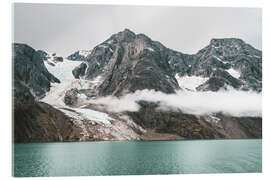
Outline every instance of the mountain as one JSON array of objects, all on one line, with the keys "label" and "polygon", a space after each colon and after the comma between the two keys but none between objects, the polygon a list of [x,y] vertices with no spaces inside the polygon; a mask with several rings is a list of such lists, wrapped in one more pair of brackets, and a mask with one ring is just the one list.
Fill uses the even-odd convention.
[{"label": "mountain", "polygon": [[[68,94],[74,90],[80,89],[79,92],[89,87],[89,82],[75,79],[72,74],[72,69],[81,63],[77,61],[72,61],[65,59],[59,60],[59,56],[54,53],[50,55],[46,52],[41,50],[36,51],[31,47],[27,45],[14,43],[13,48],[14,53],[13,60],[14,65],[13,74],[13,96],[14,142],[39,142],[62,141],[85,141],[108,140],[133,140],[138,139],[143,130],[131,120],[127,117],[122,116],[115,114],[111,114],[93,109],[73,107],[64,104],[68,102]],[[46,87],[36,81],[48,81]],[[36,91],[40,89],[44,91]],[[83,98],[82,94],[79,98]],[[49,81],[51,77],[53,80]]]},{"label": "mountain", "polygon": [[13,58],[14,70],[25,84],[25,85],[29,87],[32,92],[36,97],[40,98],[45,96],[45,93],[49,91],[51,86],[51,83],[60,83],[59,79],[58,79],[51,74],[47,69],[44,64],[44,59],[40,56],[40,52],[39,52],[35,50],[31,47],[25,44],[14,43],[13,46]]},{"label": "mountain", "polygon": [[13,43],[13,62],[14,66],[13,73],[13,99],[14,137],[14,142],[33,142],[56,141],[60,141],[69,140],[72,129],[72,124],[69,117],[49,104],[37,101],[40,99],[51,89],[51,83],[60,83],[60,81],[48,71],[43,62],[45,59],[39,54],[45,51],[36,51],[31,47],[25,44]]},{"label": "mountain", "polygon": [[260,92],[262,87],[262,52],[245,43],[243,40],[232,38],[226,39],[212,39],[209,45],[203,49],[199,51],[196,55],[197,61],[195,65],[191,69],[191,73],[195,75],[201,75],[205,77],[209,77],[209,80],[199,88],[203,90],[214,89],[210,87],[217,83],[221,83],[213,90],[217,90],[225,85],[225,84],[237,89],[252,90]]},{"label": "mountain", "polygon": [[[82,64],[73,70],[74,78],[79,78],[92,79],[101,76],[105,81],[96,89],[100,95],[114,95],[118,96],[127,92],[133,92],[137,90],[148,89],[152,89],[166,93],[174,93],[180,89],[189,90],[185,85],[187,80],[197,86],[190,88],[196,91],[217,91],[221,89],[233,88],[240,90],[252,90],[261,92],[262,86],[262,52],[247,44],[242,40],[233,38],[223,39],[211,39],[210,44],[195,54],[190,55],[175,51],[165,47],[161,43],[152,40],[144,34],[136,34],[126,28],[125,30],[113,35],[107,40],[94,48],[91,53]],[[205,80],[201,81],[202,77]]]},{"label": "mountain", "polygon": [[140,101],[140,110],[135,112],[127,112],[129,116],[133,119],[133,121],[139,125],[144,129],[153,130],[158,133],[174,134],[185,139],[207,139],[240,138],[262,138],[262,121],[261,117],[235,117],[221,113],[198,115],[188,114],[184,113],[180,110],[166,110],[166,111],[159,109],[158,103],[148,102],[144,101]]},{"label": "mountain", "polygon": [[[90,93],[86,90],[88,97],[93,96],[105,96],[109,95],[121,97],[123,95],[134,92],[137,90],[152,89],[169,94],[179,91],[214,91],[235,89],[236,90],[261,92],[262,88],[262,52],[254,48],[242,40],[234,38],[216,39],[212,39],[206,47],[194,54],[186,54],[167,48],[159,42],[152,40],[144,34],[136,34],[126,28],[125,30],[113,35],[108,39],[94,48],[86,60],[73,70],[74,77],[80,79],[93,80],[99,77],[100,83],[94,89],[95,93]],[[155,107],[159,103],[144,103],[140,101],[140,112],[126,112],[137,124],[146,129],[153,129],[157,132],[172,133],[187,138],[230,138],[261,137],[261,117],[235,117],[223,114],[204,115],[200,116],[186,114],[180,111],[169,111],[165,112]]]},{"label": "mountain", "polygon": [[[182,92],[203,93],[203,91],[218,91],[223,89],[227,92],[232,90],[239,91],[254,91],[259,94],[262,89],[262,52],[247,44],[242,40],[234,38],[222,39],[212,39],[206,47],[194,54],[186,54],[167,48],[159,42],[151,39],[143,34],[136,34],[126,28],[124,31],[114,34],[105,41],[88,51],[78,51],[64,59],[55,53],[51,54],[41,50],[37,51],[25,44],[13,43],[14,81],[14,116],[15,142],[47,141],[81,141],[114,140],[199,139],[238,138],[262,138],[262,118],[254,116],[234,116],[228,113],[219,112],[199,114],[185,113],[181,107],[174,108],[159,101],[134,100],[135,104],[123,104],[127,107],[134,106],[139,110],[126,109],[119,111],[113,111],[107,103],[119,108],[117,103],[137,90],[151,90],[166,95],[177,95]],[[101,99],[105,104],[96,103]]]},{"label": "mountain", "polygon": [[95,47],[92,52],[88,57],[86,62],[87,68],[84,65],[74,70],[81,77],[88,79],[92,79],[98,76],[102,76],[104,79],[103,83],[98,87],[99,95],[119,95],[123,92],[129,91],[133,92],[137,90],[148,89],[153,89],[168,93],[173,93],[180,88],[174,76],[174,74],[171,70],[167,61],[166,48],[158,42],[153,41],[142,33],[137,35],[126,28],[124,31],[113,35],[103,43]]},{"label": "mountain", "polygon": [[24,83],[25,81],[19,74],[15,69],[13,79],[14,77],[13,90],[13,113],[14,122],[14,142],[34,142],[55,141],[59,141],[68,140],[72,129],[72,125],[70,121],[69,122],[69,117],[60,111],[45,103],[39,102],[37,101],[31,92],[34,92]]},{"label": "mountain", "polygon": [[77,51],[73,53],[67,57],[68,60],[77,61],[85,61],[87,59],[88,55],[92,54],[91,53],[91,50],[81,50]]}]

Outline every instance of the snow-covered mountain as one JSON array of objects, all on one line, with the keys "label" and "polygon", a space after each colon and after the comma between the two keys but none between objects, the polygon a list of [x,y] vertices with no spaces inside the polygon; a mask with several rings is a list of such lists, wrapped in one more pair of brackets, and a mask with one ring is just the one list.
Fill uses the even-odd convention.
[{"label": "snow-covered mountain", "polygon": [[[262,87],[262,59],[261,52],[241,40],[233,38],[227,39],[212,39],[210,44],[195,54],[190,55],[172,50],[142,34],[136,34],[126,28],[124,31],[114,34],[108,39],[91,50],[78,51],[64,59],[55,53],[51,54],[41,50],[37,51],[25,45],[14,45],[14,53],[15,73],[18,74],[16,85],[25,87],[24,96],[17,91],[16,101],[20,102],[15,111],[17,125],[19,120],[19,115],[24,114],[32,117],[30,121],[20,124],[25,130],[21,132],[26,141],[34,141],[27,134],[30,130],[27,124],[32,123],[36,126],[44,128],[41,132],[54,133],[53,127],[41,123],[49,119],[42,112],[48,113],[51,124],[56,124],[58,135],[57,141],[118,140],[153,139],[160,137],[164,139],[180,139],[243,138],[254,138],[261,137],[261,116],[234,116],[226,112],[218,111],[203,114],[187,113],[188,107],[179,106],[173,107],[163,102],[169,98],[173,105],[179,104],[172,101],[177,101],[177,94],[183,92],[217,92],[221,90],[228,91],[252,91],[260,94]],[[153,89],[155,93],[140,99],[134,99],[134,94]],[[38,140],[42,133],[36,133],[40,130],[35,130],[30,134]],[[53,112],[64,119],[57,124],[57,119],[49,112]],[[31,101],[25,101],[28,96],[33,97]],[[64,126],[68,131],[59,131]],[[42,141],[51,141],[50,136]],[[114,109],[121,109],[120,106],[126,106],[120,111]],[[31,108],[36,112],[31,115]],[[32,104],[31,106],[25,105],[25,103]],[[175,94],[176,96],[165,96]],[[111,105],[116,106],[110,109]],[[160,96],[159,100],[156,96]]]},{"label": "snow-covered mountain", "polygon": [[234,38],[220,39],[211,39],[210,44],[195,54],[189,55],[169,49],[160,43],[152,40],[144,34],[136,34],[126,28],[125,30],[113,35],[107,40],[95,47],[92,52],[82,64],[74,69],[73,71],[76,78],[82,77],[86,79],[91,79],[101,75],[105,78],[103,83],[98,87],[100,95],[120,95],[124,92],[133,92],[144,89],[153,89],[167,93],[173,93],[179,89],[187,89],[186,86],[193,85],[187,88],[198,91],[216,91],[230,87],[239,90],[252,90],[260,92],[262,87],[262,53],[242,40]]}]

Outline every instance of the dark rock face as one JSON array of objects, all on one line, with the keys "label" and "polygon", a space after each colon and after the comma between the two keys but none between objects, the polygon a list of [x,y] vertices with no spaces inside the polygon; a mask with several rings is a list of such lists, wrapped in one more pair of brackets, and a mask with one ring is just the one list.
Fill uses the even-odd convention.
[{"label": "dark rock face", "polygon": [[72,132],[72,121],[64,113],[45,103],[36,101],[36,97],[40,98],[45,95],[46,92],[50,90],[50,82],[61,82],[48,72],[43,62],[47,56],[47,53],[43,51],[36,51],[32,48],[24,44],[15,44],[13,46],[13,61],[14,65],[13,84],[13,108],[14,128],[14,142],[36,142],[59,141],[68,141]]},{"label": "dark rock face", "polygon": [[14,128],[14,142],[34,142],[57,141],[64,141],[69,140],[69,135],[72,130],[72,125],[70,119],[64,114],[60,111],[45,103],[37,102],[34,97],[31,93],[29,88],[25,86],[22,80],[16,71],[14,77],[13,95],[14,105],[13,113],[14,122],[13,120]]},{"label": "dark rock face", "polygon": [[141,107],[140,111],[136,112],[128,112],[128,114],[136,123],[140,125],[144,128],[154,129],[156,132],[163,133],[177,134],[185,139],[212,139],[235,138],[262,138],[262,119],[259,117],[234,117],[228,116],[221,114],[217,114],[214,116],[198,116],[189,114],[185,114],[180,111],[161,111],[157,109],[158,104],[149,102],[143,102],[139,102]]},{"label": "dark rock face", "polygon": [[48,53],[42,50],[38,50],[35,52],[37,52],[42,60],[47,60],[48,58]]},{"label": "dark rock face", "polygon": [[79,66],[72,70],[72,73],[75,78],[78,79],[81,77],[82,77],[86,74],[85,73],[87,66],[87,64],[85,63],[81,63]]},{"label": "dark rock face", "polygon": [[30,88],[30,89],[34,94],[37,97],[42,97],[44,96],[46,92],[50,90],[50,83],[56,83],[54,82],[60,83],[60,81],[50,73],[49,73],[44,64],[43,59],[40,55],[40,52],[35,51],[34,49],[27,45],[14,43],[13,46],[13,54],[14,72],[18,74],[25,85]]},{"label": "dark rock face", "polygon": [[127,29],[122,32],[113,35],[103,43],[95,47],[87,60],[88,66],[85,76],[87,79],[91,79],[97,76],[101,75],[105,76],[105,80],[99,87],[99,91],[100,95],[107,95],[111,94],[115,95],[119,95],[124,92],[133,92],[137,90],[148,89],[153,89],[168,93],[173,93],[180,88],[169,66],[166,53],[167,49],[159,43],[154,41],[142,34],[137,35]]},{"label": "dark rock face", "polygon": [[226,71],[219,69],[214,71],[210,74],[209,80],[208,80],[204,83],[196,88],[198,89],[196,90],[203,91],[217,91],[222,88],[226,89],[226,85],[228,85],[236,89],[238,89],[244,84],[243,81],[240,80],[233,77]]},{"label": "dark rock face", "polygon": [[[262,87],[262,52],[254,48],[240,39],[229,38],[227,39],[212,39],[209,45],[204,48],[198,52],[195,56],[196,62],[191,68],[191,74],[194,75],[212,78],[214,73],[215,79],[219,79],[219,82],[224,84],[229,85],[237,89],[250,90],[254,90],[260,92]],[[226,71],[231,68],[239,72],[240,76],[237,80],[229,74]],[[208,83],[214,82],[211,79],[210,82],[206,82],[205,85],[212,86]],[[211,88],[207,90],[211,90],[216,91],[216,89],[211,89]]]},{"label": "dark rock face", "polygon": [[[103,82],[98,89],[100,95],[119,95],[125,92],[131,92],[143,89],[153,89],[167,93],[172,93],[181,88],[181,84],[176,81],[175,77],[176,73],[180,76],[192,76],[209,77],[208,81],[198,87],[197,90],[202,91],[217,91],[222,88],[226,89],[227,85],[236,89],[247,90],[254,90],[260,92],[262,87],[262,52],[247,44],[242,40],[233,38],[223,39],[212,39],[209,45],[202,49],[196,54],[190,55],[181,53],[167,48],[157,41],[153,41],[148,37],[142,34],[136,34],[126,28],[125,30],[113,35],[107,40],[93,49],[91,54],[87,57],[86,61],[88,68],[83,65],[76,68],[73,73],[76,78],[83,76],[88,80],[100,75],[105,77]],[[240,77],[235,78],[232,74],[228,73],[231,68],[239,73]]]},{"label": "dark rock face", "polygon": [[92,52],[89,50],[80,50],[82,51],[77,51],[67,57],[68,60],[77,61],[85,61],[90,54]]},{"label": "dark rock face", "polygon": [[64,103],[67,105],[71,106],[77,104],[78,98],[77,96],[79,93],[78,89],[74,88],[72,89],[71,89],[67,91],[66,92],[64,98]]},{"label": "dark rock face", "polygon": [[[187,55],[175,52],[170,53],[170,58],[169,63],[171,67],[180,77],[185,75],[190,76],[197,76],[208,77],[210,81],[208,81],[199,87],[197,87],[197,90],[210,91],[217,91],[222,88],[226,88],[227,85],[231,86],[236,89],[248,90],[252,90],[260,92],[262,88],[262,52],[258,50],[247,44],[242,40],[234,38],[229,38],[225,39],[212,39],[209,45],[204,48],[197,53],[193,55]],[[239,78],[235,78],[230,74],[226,73],[229,69],[233,69],[239,72],[240,76]]]},{"label": "dark rock face", "polygon": [[54,57],[54,61],[59,62],[63,62],[63,57]]}]

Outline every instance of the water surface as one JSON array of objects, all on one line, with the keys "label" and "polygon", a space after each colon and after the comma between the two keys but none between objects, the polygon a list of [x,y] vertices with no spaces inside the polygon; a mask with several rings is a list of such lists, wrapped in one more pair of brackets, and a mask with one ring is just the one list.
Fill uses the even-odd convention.
[{"label": "water surface", "polygon": [[56,143],[38,143],[14,144],[14,161],[13,174],[18,177],[27,176],[74,176],[119,175],[165,174],[200,173],[238,173],[261,172],[262,168],[262,140],[194,140],[186,141],[144,141],[122,142],[78,142]]}]

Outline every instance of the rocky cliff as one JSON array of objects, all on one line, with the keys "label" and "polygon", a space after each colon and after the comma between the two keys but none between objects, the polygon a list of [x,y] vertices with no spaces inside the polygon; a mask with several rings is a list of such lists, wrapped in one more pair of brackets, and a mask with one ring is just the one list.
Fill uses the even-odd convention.
[{"label": "rocky cliff", "polygon": [[14,73],[13,96],[13,107],[14,139],[12,139],[16,142],[34,142],[55,141],[59,141],[68,140],[72,129],[72,125],[69,117],[60,111],[45,103],[37,102],[27,86],[25,85],[23,80],[20,76],[16,70]]},{"label": "rocky cliff", "polygon": [[25,44],[21,44],[15,43],[13,45],[13,59],[12,57],[14,68],[14,73],[17,73],[18,75],[25,84],[27,86],[28,86],[34,95],[39,98],[44,97],[45,93],[49,91],[51,86],[51,83],[60,83],[60,81],[50,73],[48,71],[45,66],[43,60],[45,59],[39,54],[41,53],[35,50],[31,47]]},{"label": "rocky cliff", "polygon": [[206,81],[196,87],[197,91],[216,91],[230,87],[241,90],[252,90],[260,92],[262,87],[262,53],[240,39],[231,38],[225,39],[211,39],[210,44],[195,54],[190,55],[175,51],[165,47],[161,43],[152,40],[144,34],[136,34],[126,28],[125,30],[113,35],[107,40],[94,48],[91,53],[87,58],[85,62],[75,69],[73,74],[78,78],[82,77],[88,79],[92,79],[98,76],[104,77],[104,81],[98,88],[100,95],[119,95],[125,92],[133,92],[137,90],[148,89],[153,89],[167,93],[173,93],[178,90],[183,88],[181,82],[175,78],[190,77],[199,77],[206,78]]},{"label": "rocky cliff", "polygon": [[137,90],[148,89],[153,89],[167,93],[173,93],[180,88],[174,76],[174,72],[171,71],[167,59],[166,48],[158,42],[153,41],[145,35],[141,34],[136,35],[136,34],[127,29],[122,32],[113,35],[103,43],[95,47],[87,59],[87,68],[83,71],[82,71],[83,67],[76,69],[82,73],[79,74],[87,79],[91,79],[101,75],[105,78],[103,82],[99,87],[99,95],[119,95],[123,92],[133,92]]}]

